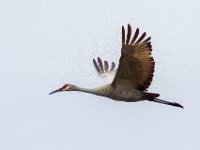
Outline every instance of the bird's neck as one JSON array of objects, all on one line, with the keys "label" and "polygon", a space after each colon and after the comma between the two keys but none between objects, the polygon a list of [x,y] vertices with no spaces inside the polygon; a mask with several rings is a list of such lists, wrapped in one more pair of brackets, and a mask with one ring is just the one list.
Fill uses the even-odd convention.
[{"label": "bird's neck", "polygon": [[105,85],[103,86],[91,89],[79,87],[78,88],[77,86],[75,91],[79,91],[82,92],[96,95],[101,96],[107,96],[107,95],[109,91],[108,92],[108,88],[109,90],[108,85]]}]

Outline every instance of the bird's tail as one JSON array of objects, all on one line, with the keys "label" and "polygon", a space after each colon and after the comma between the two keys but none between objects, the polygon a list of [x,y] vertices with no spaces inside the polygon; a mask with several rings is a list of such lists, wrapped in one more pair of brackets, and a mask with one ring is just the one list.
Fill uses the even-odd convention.
[{"label": "bird's tail", "polygon": [[155,93],[144,92],[143,95],[144,93],[144,99],[151,100],[155,99],[160,96],[159,94]]}]

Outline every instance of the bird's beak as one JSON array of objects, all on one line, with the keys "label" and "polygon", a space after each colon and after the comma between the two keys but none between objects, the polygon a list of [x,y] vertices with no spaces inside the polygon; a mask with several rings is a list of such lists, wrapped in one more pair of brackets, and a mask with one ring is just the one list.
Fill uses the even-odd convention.
[{"label": "bird's beak", "polygon": [[62,90],[62,88],[60,88],[48,94],[50,95],[55,93],[63,91]]}]

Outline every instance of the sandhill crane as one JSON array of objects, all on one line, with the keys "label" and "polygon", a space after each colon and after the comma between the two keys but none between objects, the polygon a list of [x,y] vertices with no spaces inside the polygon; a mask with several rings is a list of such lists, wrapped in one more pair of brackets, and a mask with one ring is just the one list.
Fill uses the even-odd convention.
[{"label": "sandhill crane", "polygon": [[58,92],[67,91],[79,91],[96,95],[101,96],[107,97],[117,101],[134,102],[148,100],[148,101],[160,103],[182,108],[184,107],[178,103],[174,102],[165,101],[165,100],[158,99],[159,94],[155,93],[151,93],[146,90],[150,85],[152,81],[154,71],[155,63],[153,57],[151,56],[152,48],[150,40],[151,40],[151,36],[145,39],[146,33],[145,31],[138,39],[139,29],[137,28],[131,40],[131,27],[128,23],[128,27],[126,39],[125,38],[125,29],[122,25],[122,41],[121,56],[119,60],[119,64],[117,69],[115,69],[115,64],[113,61],[109,70],[109,65],[107,61],[103,61],[98,57],[97,61],[93,59],[94,66],[99,76],[104,78],[109,77],[113,78],[112,83],[108,84],[92,89],[82,88],[75,85],[70,84],[66,84],[60,88],[50,93],[50,95]]}]

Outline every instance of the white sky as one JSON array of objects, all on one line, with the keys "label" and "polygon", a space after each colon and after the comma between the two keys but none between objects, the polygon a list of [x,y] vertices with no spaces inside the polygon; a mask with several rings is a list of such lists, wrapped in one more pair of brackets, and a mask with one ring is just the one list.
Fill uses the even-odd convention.
[{"label": "white sky", "polygon": [[[200,44],[200,24],[199,18],[200,10],[200,2],[196,0],[176,0],[158,0],[150,1],[138,0],[108,1],[104,0],[88,1],[81,0],[77,1],[57,0],[0,0],[0,88],[1,92],[0,103],[0,149],[5,150],[64,150],[68,149],[73,150],[146,150],[186,150],[191,149],[200,150],[200,121],[199,117],[200,109],[199,91],[200,87]],[[139,27],[141,31],[146,31],[148,35],[152,36],[153,54],[156,61],[156,73],[149,91],[160,93],[162,99],[179,102],[184,106],[184,110],[177,108],[159,104],[147,102],[130,103],[116,102],[106,98],[75,92],[61,93],[50,96],[47,94],[66,83],[72,83],[84,87],[95,87],[103,84],[97,75],[92,65],[92,58],[100,57],[117,63],[120,55],[121,37],[121,25],[125,25],[131,24],[133,28]]]}]

